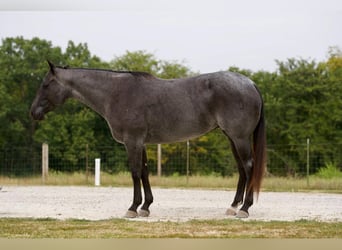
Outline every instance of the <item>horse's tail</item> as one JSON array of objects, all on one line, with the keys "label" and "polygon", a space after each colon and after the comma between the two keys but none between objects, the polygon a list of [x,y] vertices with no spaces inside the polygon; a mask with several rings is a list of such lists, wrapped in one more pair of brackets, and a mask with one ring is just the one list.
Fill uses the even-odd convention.
[{"label": "horse's tail", "polygon": [[[264,108],[264,104],[262,99],[262,103],[259,121],[253,133],[253,163],[254,161],[252,175],[250,186],[253,190],[258,195],[260,191],[261,185],[262,180],[265,172],[267,160],[266,147],[266,130],[265,125]],[[260,91],[257,89],[260,95],[261,97]]]}]

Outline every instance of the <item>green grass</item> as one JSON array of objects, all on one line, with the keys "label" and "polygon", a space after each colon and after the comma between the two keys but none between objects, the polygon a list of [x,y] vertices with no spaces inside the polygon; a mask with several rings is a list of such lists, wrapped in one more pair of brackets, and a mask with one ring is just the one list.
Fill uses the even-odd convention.
[{"label": "green grass", "polygon": [[[342,193],[342,176],[332,176],[328,178],[317,175],[314,175],[309,177],[309,186],[306,178],[265,177],[262,186],[262,191],[282,191],[295,192],[302,191],[306,192],[311,191],[327,192]],[[175,188],[194,188],[217,189],[222,189],[235,190],[238,178],[237,174],[231,177],[223,177],[214,175],[202,176],[189,176],[189,179],[185,176],[164,176],[160,177],[151,175],[150,180],[152,187]],[[84,185],[89,186],[94,185],[94,176],[91,175],[87,177],[84,173],[62,173],[50,172],[48,178],[45,183],[47,185]],[[129,173],[124,172],[116,174],[101,173],[101,186],[122,186],[132,187],[132,182],[131,177]],[[21,178],[7,177],[0,176],[0,181],[1,185],[43,185],[41,176]]]},{"label": "green grass", "polygon": [[0,220],[0,238],[58,238],[62,239],[79,238],[99,238],[103,239],[108,238],[244,238],[324,238],[342,238],[342,222],[326,223],[314,221],[278,222],[274,221],[270,222],[246,221],[232,219],[218,220],[207,220],[201,221],[195,220],[187,222],[146,222],[118,219],[98,221],[76,220],[68,220],[64,221],[51,219],[12,219],[6,218]]}]

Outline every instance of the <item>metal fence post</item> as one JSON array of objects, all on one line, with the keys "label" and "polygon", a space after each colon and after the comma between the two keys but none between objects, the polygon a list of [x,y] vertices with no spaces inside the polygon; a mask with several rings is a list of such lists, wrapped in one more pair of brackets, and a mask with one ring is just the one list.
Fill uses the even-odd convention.
[{"label": "metal fence post", "polygon": [[188,186],[189,180],[189,175],[190,169],[189,171],[190,165],[190,143],[191,142],[187,141],[187,149],[186,164],[186,181]]},{"label": "metal fence post", "polygon": [[307,172],[307,186],[309,186],[309,182],[310,166],[310,140],[311,139],[307,138],[307,170],[306,168]]},{"label": "metal fence post", "polygon": [[86,178],[86,184],[88,184],[89,173],[88,160],[89,145],[87,143],[86,146],[86,150],[85,154],[86,153],[85,158],[85,162]]},{"label": "metal fence post", "polygon": [[47,180],[48,176],[49,162],[49,152],[48,145],[47,143],[43,143],[42,146],[42,180],[43,184],[45,184]]},{"label": "metal fence post", "polygon": [[157,144],[157,176],[160,177],[161,177],[162,171],[161,160],[162,162],[162,151],[161,144]]}]

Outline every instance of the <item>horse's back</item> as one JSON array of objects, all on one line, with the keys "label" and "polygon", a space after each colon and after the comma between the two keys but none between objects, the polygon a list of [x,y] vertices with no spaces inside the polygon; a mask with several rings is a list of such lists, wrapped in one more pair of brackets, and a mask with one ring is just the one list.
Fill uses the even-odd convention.
[{"label": "horse's back", "polygon": [[245,76],[238,73],[225,71],[218,72],[200,75],[196,77],[190,78],[184,83],[184,87],[190,94],[196,96],[193,98],[201,98],[209,104],[215,110],[219,109],[230,110],[231,113],[235,111],[239,112],[244,111],[249,112],[251,109],[260,108],[262,102],[261,97],[253,81]]}]

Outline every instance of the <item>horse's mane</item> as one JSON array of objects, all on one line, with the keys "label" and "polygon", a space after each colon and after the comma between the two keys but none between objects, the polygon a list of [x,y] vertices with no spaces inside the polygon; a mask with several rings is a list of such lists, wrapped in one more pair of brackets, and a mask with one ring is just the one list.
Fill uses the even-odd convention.
[{"label": "horse's mane", "polygon": [[155,77],[149,73],[145,72],[137,71],[127,71],[113,70],[107,69],[89,68],[72,68],[68,66],[63,66],[65,67],[59,67],[59,68],[75,70],[79,70],[94,71],[108,72],[115,73],[119,73],[130,74],[135,77],[153,78]]}]

